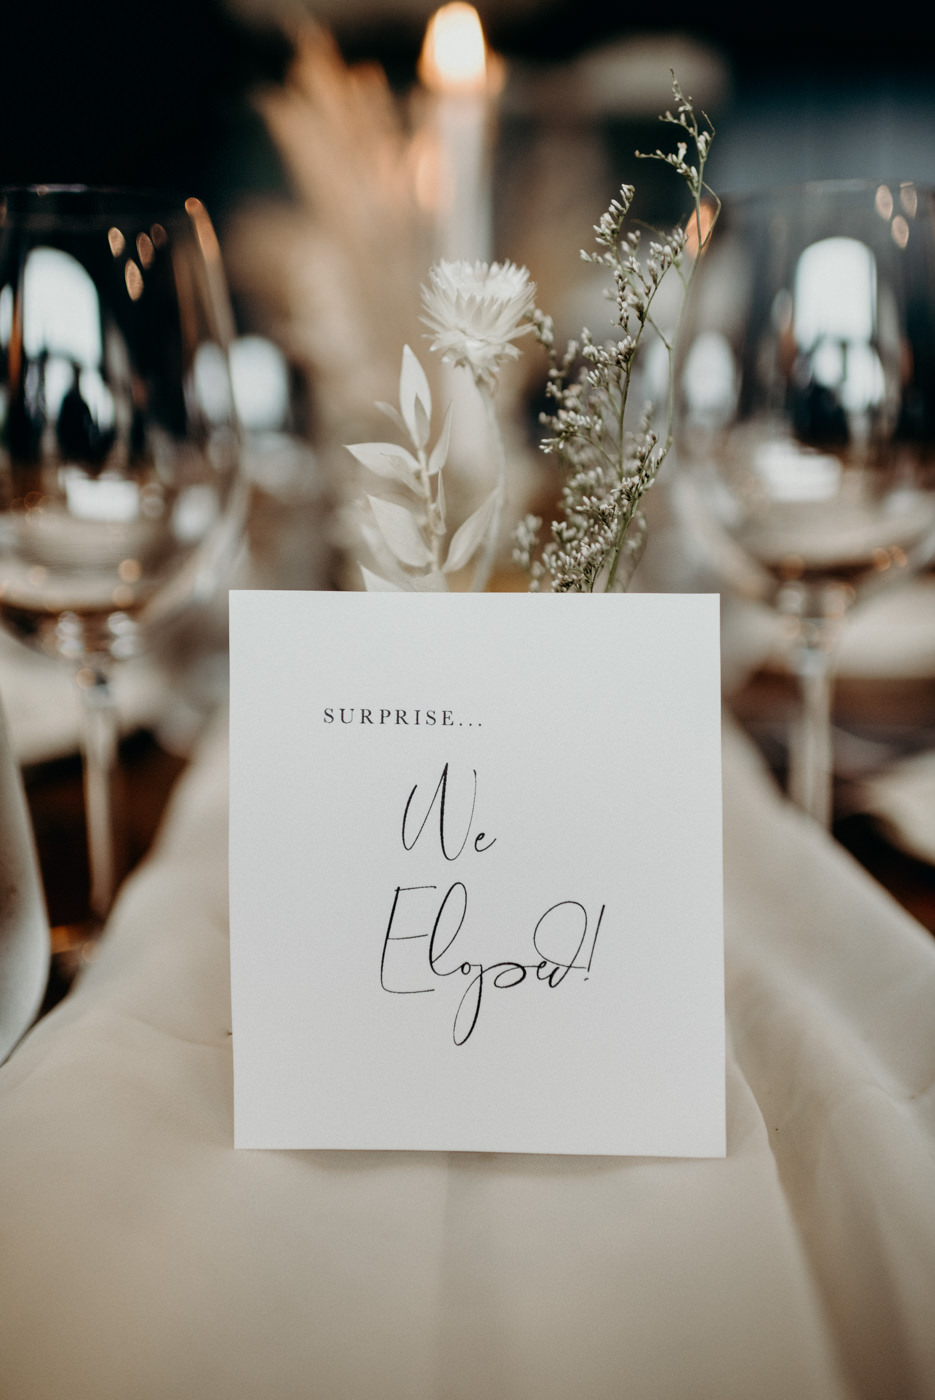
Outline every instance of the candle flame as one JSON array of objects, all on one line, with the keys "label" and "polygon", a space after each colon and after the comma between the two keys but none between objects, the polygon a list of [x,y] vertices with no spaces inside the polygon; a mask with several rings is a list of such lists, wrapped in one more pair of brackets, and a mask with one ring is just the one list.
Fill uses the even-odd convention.
[{"label": "candle flame", "polygon": [[429,20],[419,61],[419,76],[429,90],[444,95],[478,95],[488,91],[488,75],[487,52],[480,18],[473,6],[461,0],[453,0],[440,8]]}]

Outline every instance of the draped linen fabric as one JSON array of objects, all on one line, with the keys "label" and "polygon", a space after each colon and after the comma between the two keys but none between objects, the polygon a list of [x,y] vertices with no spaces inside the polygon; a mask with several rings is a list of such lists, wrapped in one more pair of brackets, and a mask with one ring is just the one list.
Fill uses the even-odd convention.
[{"label": "draped linen fabric", "polygon": [[68,998],[39,1023],[0,1071],[0,1396],[8,1400],[572,1400],[910,1400],[935,1394],[935,942],[838,847],[787,804],[728,720],[724,736],[728,1157],[699,1161],[427,1153],[235,1151],[232,1146],[232,1075],[227,912],[227,749],[223,726],[206,740],[177,790],[157,848],[124,888],[97,957]]}]

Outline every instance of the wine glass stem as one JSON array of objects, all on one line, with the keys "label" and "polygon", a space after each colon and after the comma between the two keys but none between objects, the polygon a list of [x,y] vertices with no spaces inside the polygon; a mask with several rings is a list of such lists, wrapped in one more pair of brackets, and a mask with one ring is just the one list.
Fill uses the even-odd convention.
[{"label": "wine glass stem", "polygon": [[811,621],[801,623],[795,663],[800,695],[798,714],[793,723],[790,742],[788,788],[791,799],[826,829],[830,828],[832,816],[833,767],[832,719],[833,671],[833,648],[831,632],[823,623]]},{"label": "wine glass stem", "polygon": [[113,790],[118,744],[118,718],[109,675],[101,666],[83,668],[78,677],[83,711],[83,746],[85,803],[90,874],[89,906],[93,918],[104,923],[113,902],[117,879],[117,858],[115,836]]}]

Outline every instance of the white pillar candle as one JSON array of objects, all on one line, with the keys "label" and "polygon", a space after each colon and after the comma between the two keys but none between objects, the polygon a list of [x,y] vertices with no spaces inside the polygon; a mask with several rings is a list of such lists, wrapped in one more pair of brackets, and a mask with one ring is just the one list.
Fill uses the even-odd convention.
[{"label": "white pillar candle", "polygon": [[[435,12],[427,27],[418,67],[424,109],[417,194],[434,221],[432,261],[443,259],[490,262],[493,256],[492,152],[498,96],[503,84],[504,64],[488,49],[477,10],[463,0],[454,0]],[[475,388],[465,371],[441,366],[440,383],[443,401],[454,409],[449,457],[449,478],[459,481],[470,497],[484,494],[491,486],[485,423]]]},{"label": "white pillar candle", "polygon": [[428,25],[419,62],[419,77],[429,96],[427,160],[430,166],[430,197],[436,220],[435,258],[490,261],[492,249],[491,150],[497,94],[501,85],[500,64],[487,48],[477,10],[462,0],[455,0],[435,12]]}]

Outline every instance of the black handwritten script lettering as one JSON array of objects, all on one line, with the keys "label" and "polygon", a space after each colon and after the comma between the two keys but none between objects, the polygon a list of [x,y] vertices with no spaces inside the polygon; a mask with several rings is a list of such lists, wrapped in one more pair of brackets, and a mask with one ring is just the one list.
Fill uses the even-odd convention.
[{"label": "black handwritten script lettering", "polygon": [[[472,956],[467,879],[441,880],[396,885],[382,942],[380,961],[380,985],[387,993],[406,996],[433,993],[450,978],[461,990],[451,1031],[455,1046],[465,1045],[476,1029],[486,992],[511,990],[527,982],[555,991],[573,974],[588,980],[606,907],[602,902],[595,915],[578,899],[562,899],[528,922],[526,956],[482,961]],[[400,833],[403,850],[410,858],[427,830],[438,835],[427,847],[449,865],[465,856],[490,854],[498,839],[476,828],[478,778],[476,770],[458,782],[457,800],[449,789],[455,782],[448,762],[429,797],[414,783],[404,803]]]},{"label": "black handwritten script lettering", "polygon": [[[469,838],[476,805],[477,789],[477,772],[473,770],[473,792],[470,812],[460,846],[451,853],[446,842],[447,824],[447,798],[449,766],[445,763],[440,779],[422,821],[411,840],[407,839],[407,826],[412,805],[418,791],[418,784],[414,785],[405,804],[402,823],[402,844],[407,851],[411,851],[424,829],[434,806],[438,806],[439,841],[441,852],[446,860],[453,861],[460,856]],[[486,832],[480,832],[475,836],[474,849],[478,851],[488,850],[496,838],[485,842]]]}]

